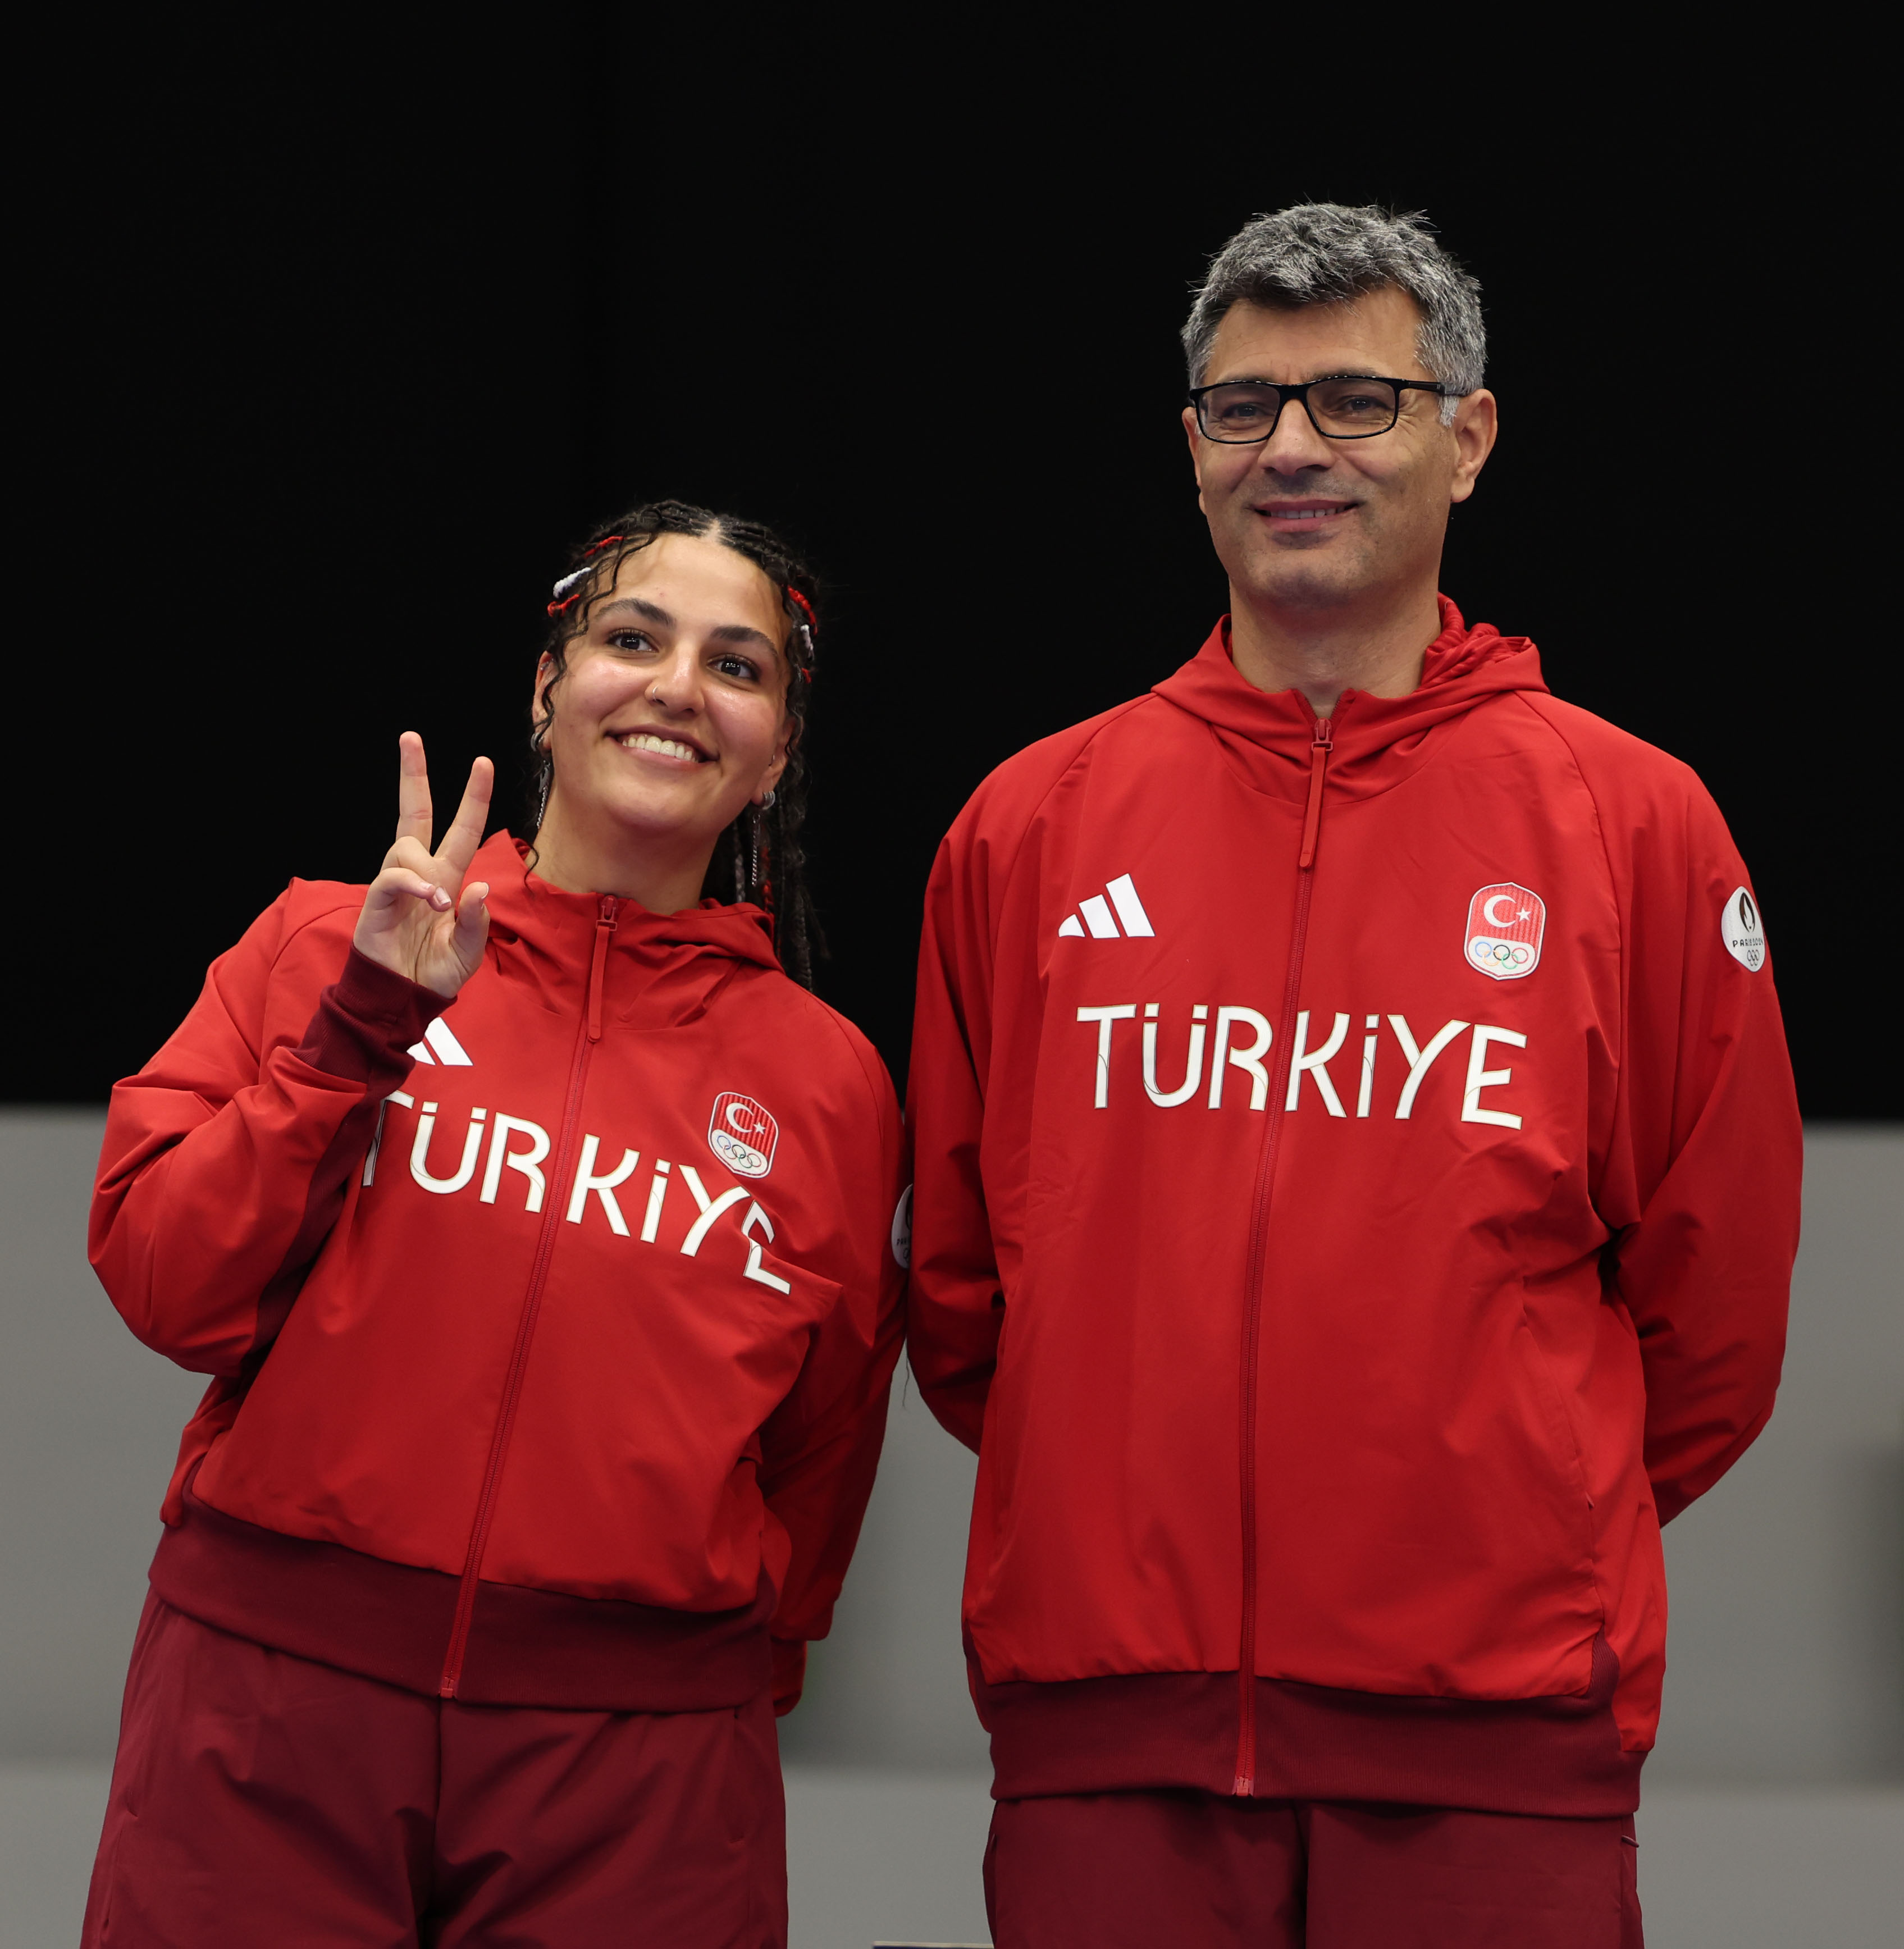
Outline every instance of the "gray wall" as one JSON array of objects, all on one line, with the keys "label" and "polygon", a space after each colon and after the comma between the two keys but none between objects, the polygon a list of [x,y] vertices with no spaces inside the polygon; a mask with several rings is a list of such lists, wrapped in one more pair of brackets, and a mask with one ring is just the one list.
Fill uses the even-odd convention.
[{"label": "gray wall", "polygon": [[1671,1615],[1661,1739],[1650,1770],[1658,1777],[1789,1783],[1904,1780],[1904,1130],[1812,1127],[1808,1132],[1804,1235],[1795,1279],[1788,1351],[1777,1409],[1765,1433],[1725,1478],[1666,1530]]},{"label": "gray wall", "polygon": [[[1673,1610],[1666,1715],[1651,1778],[1770,1782],[1904,1780],[1904,1313],[1899,1282],[1904,1130],[1814,1127],[1809,1133],[1806,1242],[1799,1265],[1787,1377],[1772,1427],[1728,1479],[1667,1531]],[[110,1753],[124,1664],[157,1533],[156,1512],[179,1431],[203,1385],[138,1346],[117,1320],[85,1264],[85,1208],[101,1119],[92,1111],[0,1111],[0,1758],[91,1758]],[[956,1610],[973,1459],[936,1428],[909,1385],[896,1391],[883,1471],[833,1637],[814,1649],[807,1702],[782,1727],[790,1759],[956,1769],[983,1765],[984,1745],[965,1693]]]},{"label": "gray wall", "polygon": [[129,1335],[95,1279],[85,1255],[86,1214],[104,1114],[93,1110],[0,1111],[0,1759],[90,1758],[110,1754],[115,1742],[123,1672],[157,1534],[157,1512],[183,1426],[207,1384],[144,1349]]}]

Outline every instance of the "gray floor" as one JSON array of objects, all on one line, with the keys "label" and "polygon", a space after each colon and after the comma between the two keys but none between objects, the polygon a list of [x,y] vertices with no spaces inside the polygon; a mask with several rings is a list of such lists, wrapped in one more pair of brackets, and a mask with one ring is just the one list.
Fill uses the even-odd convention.
[{"label": "gray floor", "polygon": [[[1641,1889],[1650,1949],[1896,1949],[1904,1911],[1904,1789],[1660,1789],[1649,1792],[1640,1817]],[[788,1773],[792,1949],[864,1949],[877,1941],[982,1944],[988,1941],[978,1870],[989,1808],[983,1776],[797,1767]],[[97,1765],[0,1766],[0,1949],[73,1949],[108,1775]]]}]

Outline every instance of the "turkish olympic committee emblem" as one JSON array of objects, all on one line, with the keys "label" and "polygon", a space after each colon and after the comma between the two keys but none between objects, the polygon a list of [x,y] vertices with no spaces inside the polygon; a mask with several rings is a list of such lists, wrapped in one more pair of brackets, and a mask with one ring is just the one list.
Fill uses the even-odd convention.
[{"label": "turkish olympic committee emblem", "polygon": [[735,1173],[749,1178],[764,1177],[771,1170],[778,1140],[778,1122],[757,1100],[744,1093],[722,1091],[715,1099],[708,1132],[708,1142],[715,1153]]},{"label": "turkish olympic committee emblem", "polygon": [[1545,927],[1545,909],[1540,897],[1516,883],[1503,882],[1483,887],[1471,899],[1464,933],[1464,957],[1470,966],[1496,980],[1517,979],[1530,974],[1539,964]]}]

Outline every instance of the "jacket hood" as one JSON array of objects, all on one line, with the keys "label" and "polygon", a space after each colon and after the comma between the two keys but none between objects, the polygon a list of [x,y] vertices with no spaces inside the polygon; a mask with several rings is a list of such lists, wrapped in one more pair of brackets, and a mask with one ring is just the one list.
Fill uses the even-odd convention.
[{"label": "jacket hood", "polygon": [[[1412,766],[1429,731],[1505,692],[1546,690],[1535,644],[1527,638],[1502,636],[1491,624],[1468,625],[1452,600],[1439,596],[1442,632],[1427,648],[1421,683],[1405,696],[1380,698],[1350,688],[1343,691],[1331,716],[1334,733],[1331,780],[1347,788],[1377,789]],[[1300,689],[1261,692],[1238,673],[1230,654],[1230,618],[1225,615],[1195,657],[1153,689],[1156,695],[1211,724],[1228,749],[1241,741],[1275,761],[1266,769],[1272,775],[1287,772],[1291,785],[1308,771],[1315,715]]]},{"label": "jacket hood", "polygon": [[504,832],[484,842],[473,860],[470,875],[489,882],[490,953],[499,965],[530,977],[552,1006],[570,1007],[586,984],[599,922],[607,912],[614,922],[608,945],[610,1013],[625,1021],[638,1015],[645,1026],[675,1026],[698,1015],[725,983],[749,965],[779,973],[781,967],[772,941],[772,917],[755,905],[705,901],[675,915],[656,914],[631,898],[566,891],[548,884],[530,869],[528,845]]}]

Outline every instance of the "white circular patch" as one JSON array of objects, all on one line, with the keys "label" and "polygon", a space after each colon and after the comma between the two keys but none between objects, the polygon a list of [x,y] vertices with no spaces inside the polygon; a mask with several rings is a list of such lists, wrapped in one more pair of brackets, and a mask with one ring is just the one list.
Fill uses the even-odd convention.
[{"label": "white circular patch", "polygon": [[1722,937],[1727,951],[1749,970],[1756,971],[1765,964],[1766,947],[1763,922],[1753,896],[1747,888],[1741,885],[1726,902],[1722,916]]},{"label": "white circular patch", "polygon": [[909,1185],[902,1194],[893,1214],[890,1233],[891,1249],[895,1260],[902,1268],[909,1268],[912,1245],[912,1217],[913,1187]]}]

